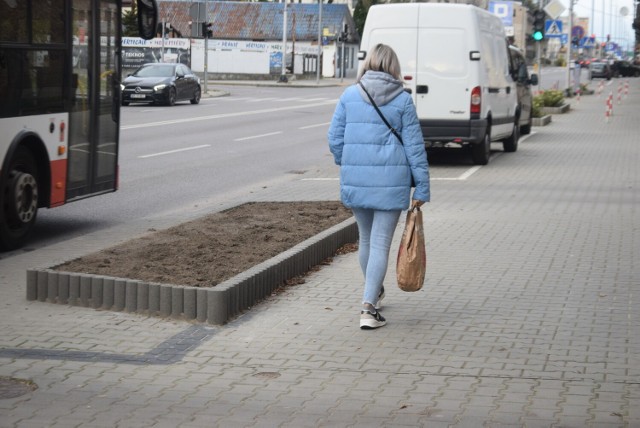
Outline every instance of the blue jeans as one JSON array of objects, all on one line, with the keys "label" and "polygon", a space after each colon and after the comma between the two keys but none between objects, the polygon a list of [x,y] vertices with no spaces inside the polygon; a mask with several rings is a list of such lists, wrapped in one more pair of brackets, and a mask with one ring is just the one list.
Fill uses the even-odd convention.
[{"label": "blue jeans", "polygon": [[393,236],[401,213],[400,209],[391,211],[370,209],[352,208],[357,223],[359,232],[359,262],[365,278],[365,284],[363,298],[363,303],[376,304],[387,271],[390,248]]}]

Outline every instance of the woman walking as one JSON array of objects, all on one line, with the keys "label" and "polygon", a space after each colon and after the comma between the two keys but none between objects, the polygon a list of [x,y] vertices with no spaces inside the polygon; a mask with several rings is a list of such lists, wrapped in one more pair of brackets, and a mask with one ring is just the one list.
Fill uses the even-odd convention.
[{"label": "woman walking", "polygon": [[[402,210],[419,206],[430,200],[429,169],[423,138],[415,108],[410,95],[403,90],[399,61],[395,53],[389,46],[378,44],[368,53],[358,78],[358,84],[348,87],[341,96],[334,113],[328,134],[329,147],[340,170],[341,199],[344,205],[353,211],[359,230],[359,262],[365,278],[360,324],[361,329],[373,329],[386,325],[386,319],[379,313],[380,301],[384,296],[383,282],[387,269],[391,242]],[[411,198],[412,177],[415,184],[415,190]],[[373,103],[380,109],[379,114]]]}]

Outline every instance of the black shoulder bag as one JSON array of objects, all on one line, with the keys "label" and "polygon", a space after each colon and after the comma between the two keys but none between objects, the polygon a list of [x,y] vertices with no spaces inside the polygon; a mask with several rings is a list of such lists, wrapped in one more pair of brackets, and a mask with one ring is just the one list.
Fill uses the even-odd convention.
[{"label": "black shoulder bag", "polygon": [[[401,137],[397,131],[392,127],[375,102],[362,83],[359,80],[358,83],[365,93],[369,99],[372,105],[383,121],[387,126],[392,133],[400,142],[404,147],[403,141]],[[411,182],[411,187],[415,187],[415,181],[412,175]]]}]

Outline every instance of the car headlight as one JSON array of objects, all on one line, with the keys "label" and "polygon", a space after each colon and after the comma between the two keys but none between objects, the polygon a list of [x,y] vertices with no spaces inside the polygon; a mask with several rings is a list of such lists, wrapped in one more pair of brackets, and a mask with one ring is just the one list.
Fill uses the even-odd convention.
[{"label": "car headlight", "polygon": [[120,84],[121,93],[122,92],[124,92],[125,88],[126,87],[122,84]]},{"label": "car headlight", "polygon": [[158,92],[159,91],[163,90],[167,85],[165,84],[161,84],[154,86],[154,91]]}]

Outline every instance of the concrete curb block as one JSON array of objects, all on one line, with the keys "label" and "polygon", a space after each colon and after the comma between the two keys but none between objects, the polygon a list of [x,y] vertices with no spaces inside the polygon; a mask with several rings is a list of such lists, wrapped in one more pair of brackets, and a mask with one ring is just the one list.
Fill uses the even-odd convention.
[{"label": "concrete curb block", "polygon": [[26,275],[26,300],[72,305],[105,310],[130,312],[154,316],[197,321],[220,325],[237,316],[268,296],[286,281],[309,271],[309,269],[335,254],[336,250],[348,243],[355,243],[358,238],[357,224],[352,217],[274,257],[247,270],[230,279],[210,288],[201,288],[166,284],[148,283],[136,280],[77,273],[61,272],[50,269],[28,269]]},{"label": "concrete curb block", "polygon": [[570,104],[566,103],[562,105],[557,107],[543,107],[542,110],[543,114],[562,114],[567,113],[570,109]]},{"label": "concrete curb block", "polygon": [[548,114],[538,118],[532,118],[532,126],[545,126],[549,124],[552,120],[552,116]]}]

